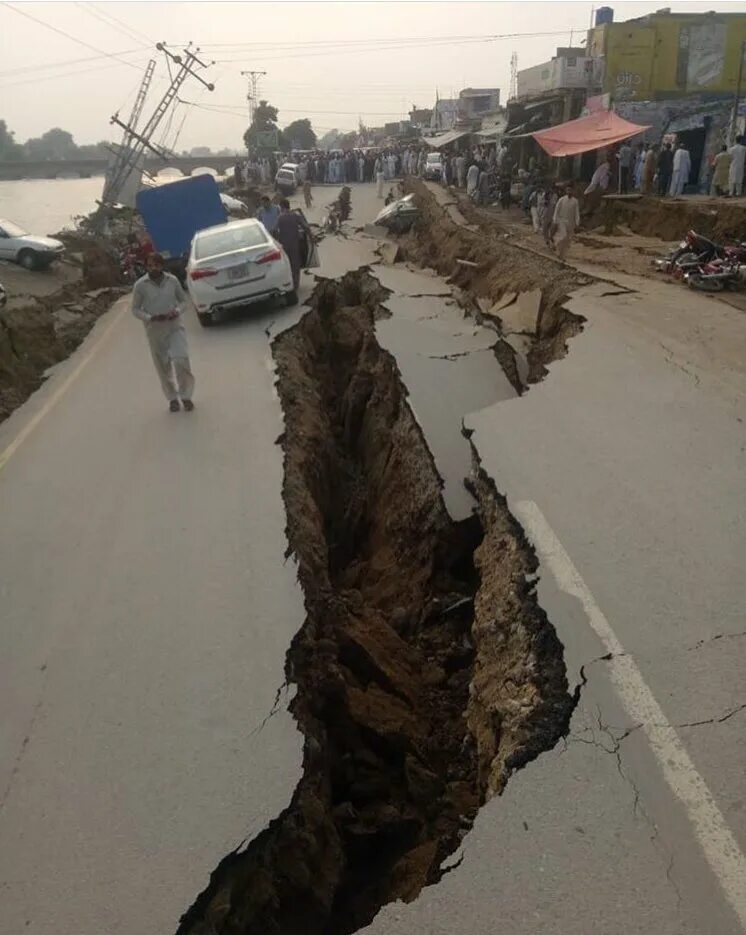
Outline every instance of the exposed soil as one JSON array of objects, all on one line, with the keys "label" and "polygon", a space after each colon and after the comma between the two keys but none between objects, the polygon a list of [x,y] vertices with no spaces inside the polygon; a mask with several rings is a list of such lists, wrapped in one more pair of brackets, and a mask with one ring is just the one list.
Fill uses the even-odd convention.
[{"label": "exposed soil", "polygon": [[72,285],[50,296],[28,297],[24,303],[13,302],[13,306],[0,311],[0,422],[27,399],[42,383],[49,368],[67,358],[83,340],[98,319],[122,291],[116,287],[83,291],[79,285]]},{"label": "exposed soil", "polygon": [[568,694],[562,647],[537,602],[532,582],[537,560],[494,488],[476,464],[471,483],[477,506],[470,519],[453,523],[442,500],[442,482],[409,404],[394,360],[376,341],[375,328],[382,288],[365,272],[319,283],[306,316],[272,344],[285,423],[283,493],[288,516],[287,534],[305,596],[307,617],[286,658],[287,679],[298,687],[291,709],[305,738],[303,774],[288,808],[242,852],[227,856],[180,924],[179,935],[347,935],[368,924],[382,905],[394,899],[410,900],[442,876],[441,863],[458,845],[485,799],[501,791],[513,771],[555,743],[567,730],[575,699]]},{"label": "exposed soil", "polygon": [[746,238],[746,204],[741,200],[733,200],[724,198],[696,201],[685,199],[643,197],[637,200],[626,201],[609,199],[603,201],[602,222],[606,231],[610,234],[615,227],[626,226],[636,233],[669,241],[682,239],[689,228],[718,241],[742,240]]},{"label": "exposed soil", "polygon": [[[498,228],[484,227],[477,230],[455,222],[420,180],[407,180],[407,187],[414,192],[420,215],[413,229],[399,240],[409,259],[420,265],[434,269],[461,290],[461,300],[481,322],[489,308],[508,294],[514,295],[540,290],[540,304],[535,326],[526,332],[526,380],[519,377],[521,369],[515,357],[515,347],[502,341],[497,350],[500,361],[517,390],[522,391],[527,383],[537,382],[546,375],[546,364],[565,356],[569,339],[581,331],[584,319],[562,307],[573,290],[591,281],[573,268],[554,259],[512,244]],[[498,322],[498,333],[507,334],[499,310],[487,317]]]}]

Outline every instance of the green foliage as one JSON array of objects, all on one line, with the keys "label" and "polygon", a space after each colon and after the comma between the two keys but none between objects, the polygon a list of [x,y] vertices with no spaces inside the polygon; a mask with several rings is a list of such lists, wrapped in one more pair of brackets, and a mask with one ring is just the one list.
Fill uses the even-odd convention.
[{"label": "green foliage", "polygon": [[302,118],[294,121],[284,129],[283,136],[287,147],[304,150],[305,149],[314,149],[317,144],[317,137],[312,127],[310,119],[306,118]]},{"label": "green foliage", "polygon": [[106,158],[110,155],[109,144],[105,141],[79,146],[75,144],[72,134],[59,128],[52,128],[39,137],[29,139],[22,145],[15,141],[13,132],[9,130],[5,120],[0,120],[0,160],[9,161],[56,161],[80,158]]},{"label": "green foliage", "polygon": [[[278,110],[265,100],[261,100],[256,109],[253,120],[251,124],[244,134],[243,138],[246,146],[249,151],[266,148],[258,144],[257,135],[269,131],[277,131],[279,137],[281,135],[277,125]],[[278,145],[282,145],[282,140],[278,138]]]}]

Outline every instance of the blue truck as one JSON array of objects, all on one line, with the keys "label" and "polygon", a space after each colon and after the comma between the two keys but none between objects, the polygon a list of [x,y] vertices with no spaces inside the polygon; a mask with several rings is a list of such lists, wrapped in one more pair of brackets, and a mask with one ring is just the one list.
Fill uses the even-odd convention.
[{"label": "blue truck", "polygon": [[227,217],[215,179],[210,174],[203,174],[141,190],[136,196],[136,205],[156,250],[164,256],[167,269],[184,281],[187,259],[194,234],[199,230],[226,222]]}]

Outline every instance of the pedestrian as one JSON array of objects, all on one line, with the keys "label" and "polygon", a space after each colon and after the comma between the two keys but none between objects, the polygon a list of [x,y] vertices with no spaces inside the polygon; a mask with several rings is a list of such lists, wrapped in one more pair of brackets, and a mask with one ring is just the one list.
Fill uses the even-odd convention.
[{"label": "pedestrian", "polygon": [[475,198],[477,190],[479,174],[479,166],[475,163],[473,161],[468,170],[466,180],[466,192],[468,197]]},{"label": "pedestrian", "polygon": [[244,180],[242,167],[240,162],[237,162],[234,167],[234,183],[237,188],[242,188]]},{"label": "pedestrian", "polygon": [[463,153],[459,153],[456,159],[458,186],[460,188],[464,188],[466,184],[466,171],[467,167],[466,162],[466,158]]},{"label": "pedestrian", "polygon": [[640,144],[634,166],[634,187],[635,191],[641,191],[643,179],[644,167],[647,158],[648,144]]},{"label": "pedestrian", "polygon": [[576,229],[580,223],[579,201],[575,196],[573,182],[567,184],[566,193],[558,201],[555,208],[553,219],[555,230],[555,245],[557,254],[560,260],[564,261],[572,241]]},{"label": "pedestrian", "polygon": [[726,195],[729,191],[729,172],[732,161],[727,145],[723,144],[720,152],[717,153],[712,160],[713,170],[710,192],[711,195],[716,196]]},{"label": "pedestrian", "polygon": [[653,182],[658,162],[658,147],[656,143],[647,152],[643,169],[642,186],[641,186],[643,194],[651,195],[653,191]]},{"label": "pedestrian", "polygon": [[384,158],[380,155],[376,160],[374,170],[375,177],[377,185],[377,197],[382,200],[384,196],[383,191],[385,178],[384,165]]},{"label": "pedestrian", "polygon": [[611,169],[608,158],[605,155],[602,161],[595,170],[588,186],[585,190],[584,194],[588,195],[598,190],[602,194],[606,193],[608,189],[611,177]]},{"label": "pedestrian", "polygon": [[260,200],[260,207],[256,214],[256,218],[261,222],[270,234],[274,232],[280,215],[280,211],[279,207],[271,202],[269,196],[263,195]]},{"label": "pedestrian", "polygon": [[284,198],[280,202],[280,216],[276,225],[275,236],[277,240],[282,246],[289,259],[292,273],[293,287],[296,294],[299,287],[301,269],[303,261],[301,247],[306,232],[300,216],[296,212],[291,211],[289,201]]},{"label": "pedestrian", "polygon": [[545,192],[543,184],[539,183],[533,189],[528,201],[533,231],[537,233],[541,230],[542,224],[542,212],[545,196]]},{"label": "pedestrian", "polygon": [[688,183],[691,170],[691,162],[690,155],[683,141],[677,145],[673,160],[673,172],[670,187],[670,195],[674,197],[681,195],[683,193],[685,185]]},{"label": "pedestrian", "polygon": [[542,232],[546,246],[551,247],[552,243],[552,231],[554,223],[554,213],[559,197],[558,187],[555,183],[545,193],[544,203],[542,215]]},{"label": "pedestrian", "polygon": [[658,189],[659,195],[664,196],[668,194],[671,182],[673,167],[673,155],[672,148],[670,143],[666,143],[660,153],[658,164]]},{"label": "pedestrian", "polygon": [[186,331],[182,322],[182,316],[187,297],[178,279],[164,270],[164,259],[160,253],[151,253],[147,260],[147,273],[136,281],[133,289],[131,309],[134,315],[144,323],[153,361],[171,412],[179,412],[181,403],[185,411],[191,412],[194,408],[192,399],[195,383],[189,359]]},{"label": "pedestrian", "polygon": [[622,144],[617,154],[617,158],[619,163],[619,185],[618,190],[620,194],[628,194],[630,186],[630,181],[633,153],[629,140],[625,140]]},{"label": "pedestrian", "polygon": [[478,195],[477,199],[480,204],[487,205],[489,198],[490,180],[486,162],[482,164],[479,174],[478,183]]},{"label": "pedestrian", "polygon": [[313,205],[312,188],[311,183],[309,179],[305,179],[303,186],[303,192],[305,204],[305,208],[309,208]]},{"label": "pedestrian", "polygon": [[736,143],[730,148],[729,153],[731,160],[729,172],[729,190],[731,196],[741,196],[743,191],[744,173],[744,168],[746,161],[746,138],[742,135],[736,138]]}]

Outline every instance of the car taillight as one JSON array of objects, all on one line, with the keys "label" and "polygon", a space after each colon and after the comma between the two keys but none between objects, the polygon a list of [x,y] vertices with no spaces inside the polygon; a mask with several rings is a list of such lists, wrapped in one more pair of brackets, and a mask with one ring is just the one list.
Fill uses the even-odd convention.
[{"label": "car taillight", "polygon": [[190,277],[193,280],[197,280],[211,277],[218,274],[218,270],[211,268],[200,268],[190,271]]},{"label": "car taillight", "polygon": [[282,253],[279,249],[275,249],[264,254],[255,260],[255,264],[263,264],[278,261],[282,259]]}]

